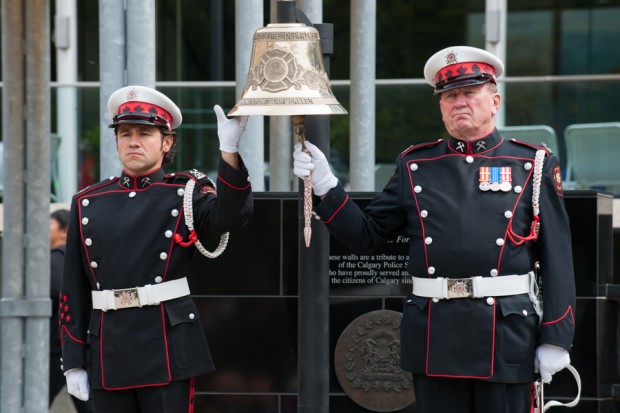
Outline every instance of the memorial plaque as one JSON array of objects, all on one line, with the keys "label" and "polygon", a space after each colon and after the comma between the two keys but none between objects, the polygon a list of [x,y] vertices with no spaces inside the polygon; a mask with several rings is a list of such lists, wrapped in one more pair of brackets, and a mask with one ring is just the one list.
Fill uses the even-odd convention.
[{"label": "memorial plaque", "polygon": [[362,315],[349,324],[342,333],[336,346],[334,360],[336,374],[339,382],[346,394],[354,401],[361,406],[372,411],[381,412],[390,412],[400,410],[413,403],[415,399],[411,375],[400,368],[400,323],[402,314],[398,312],[389,310],[377,310]]}]

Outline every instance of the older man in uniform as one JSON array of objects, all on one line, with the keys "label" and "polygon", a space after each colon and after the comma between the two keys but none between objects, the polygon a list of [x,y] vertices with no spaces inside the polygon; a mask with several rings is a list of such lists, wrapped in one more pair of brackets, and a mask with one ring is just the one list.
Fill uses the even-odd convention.
[{"label": "older man in uniform", "polygon": [[[123,170],[119,177],[113,176],[81,191],[73,197],[60,302],[62,361],[69,393],[83,400],[92,398],[96,412],[113,412],[176,413],[193,411],[194,377],[211,371],[214,367],[196,306],[190,296],[187,280],[190,261],[196,249],[212,258],[222,252],[228,231],[246,225],[253,208],[252,194],[247,171],[237,151],[247,118],[227,119],[220,107],[215,105],[221,154],[216,185],[205,174],[195,170],[167,174],[162,167],[171,161],[175,151],[176,129],[182,122],[181,112],[174,102],[156,90],[141,86],[127,86],[110,95],[108,104]],[[211,253],[202,246],[201,239],[224,236],[217,250]]]},{"label": "older man in uniform", "polygon": [[[427,82],[434,87],[445,127],[451,137],[409,147],[397,157],[395,171],[385,187],[363,211],[356,207],[331,172],[325,157],[317,147],[306,141],[307,153],[297,144],[294,154],[294,171],[300,177],[311,176],[314,193],[321,198],[315,209],[332,234],[355,251],[373,251],[400,232],[410,236],[408,270],[413,279],[413,292],[406,298],[401,328],[401,365],[412,373],[418,406],[421,412],[524,413],[532,410],[535,372],[539,372],[543,380],[549,382],[553,374],[567,366],[574,333],[575,294],[569,222],[563,203],[560,169],[557,157],[544,147],[503,139],[494,127],[494,117],[501,105],[495,79],[503,73],[503,63],[492,54],[477,48],[455,46],[439,51],[427,61],[424,72]],[[543,314],[538,282],[542,282]]]}]

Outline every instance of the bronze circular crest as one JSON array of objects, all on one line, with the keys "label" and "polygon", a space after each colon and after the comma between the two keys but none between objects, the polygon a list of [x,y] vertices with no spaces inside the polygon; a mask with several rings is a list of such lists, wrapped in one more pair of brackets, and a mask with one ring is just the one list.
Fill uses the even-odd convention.
[{"label": "bronze circular crest", "polygon": [[362,315],[349,324],[342,333],[336,346],[334,360],[336,374],[339,382],[346,394],[359,405],[372,411],[383,412],[389,412],[399,410],[415,402],[411,374],[400,368],[400,323],[402,314],[398,312],[389,310],[377,310]]}]

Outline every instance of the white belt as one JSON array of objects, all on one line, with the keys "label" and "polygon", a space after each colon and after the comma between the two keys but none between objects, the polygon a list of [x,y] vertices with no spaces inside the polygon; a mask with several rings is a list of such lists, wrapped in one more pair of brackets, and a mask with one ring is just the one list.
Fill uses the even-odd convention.
[{"label": "white belt", "polygon": [[533,272],[521,275],[512,275],[492,277],[483,277],[479,276],[468,278],[453,279],[440,277],[436,278],[425,278],[413,277],[413,294],[417,296],[424,297],[441,299],[464,298],[476,298],[514,295],[526,293],[530,293],[530,283],[533,278]]},{"label": "white belt", "polygon": [[168,281],[153,285],[151,284],[140,287],[112,290],[92,291],[92,297],[93,309],[99,309],[105,311],[122,309],[136,307],[141,307],[147,305],[157,305],[161,302],[189,295],[190,292],[186,276],[179,279]]}]

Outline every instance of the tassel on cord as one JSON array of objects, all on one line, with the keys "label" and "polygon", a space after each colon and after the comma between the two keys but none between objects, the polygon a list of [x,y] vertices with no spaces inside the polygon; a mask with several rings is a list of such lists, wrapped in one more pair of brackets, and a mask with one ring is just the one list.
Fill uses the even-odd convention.
[{"label": "tassel on cord", "polygon": [[528,241],[535,241],[538,237],[538,232],[540,217],[537,215],[533,217],[533,221],[531,226],[530,233],[526,236],[522,236],[518,235],[513,231],[512,226],[512,221],[510,222],[508,227],[507,236],[513,244],[518,246]]},{"label": "tassel on cord", "polygon": [[174,241],[178,244],[183,247],[188,247],[195,243],[197,240],[197,235],[195,231],[196,230],[191,230],[189,235],[188,237],[188,241],[183,241],[183,237],[179,234],[177,232],[174,236]]},{"label": "tassel on cord", "polygon": [[532,197],[533,221],[531,225],[530,232],[527,236],[520,236],[513,232],[512,225],[512,219],[509,224],[507,231],[507,236],[513,244],[518,246],[528,241],[533,241],[537,240],[540,227],[540,207],[539,203],[541,182],[542,182],[542,169],[546,153],[543,149],[536,151],[533,175],[533,192]]}]

